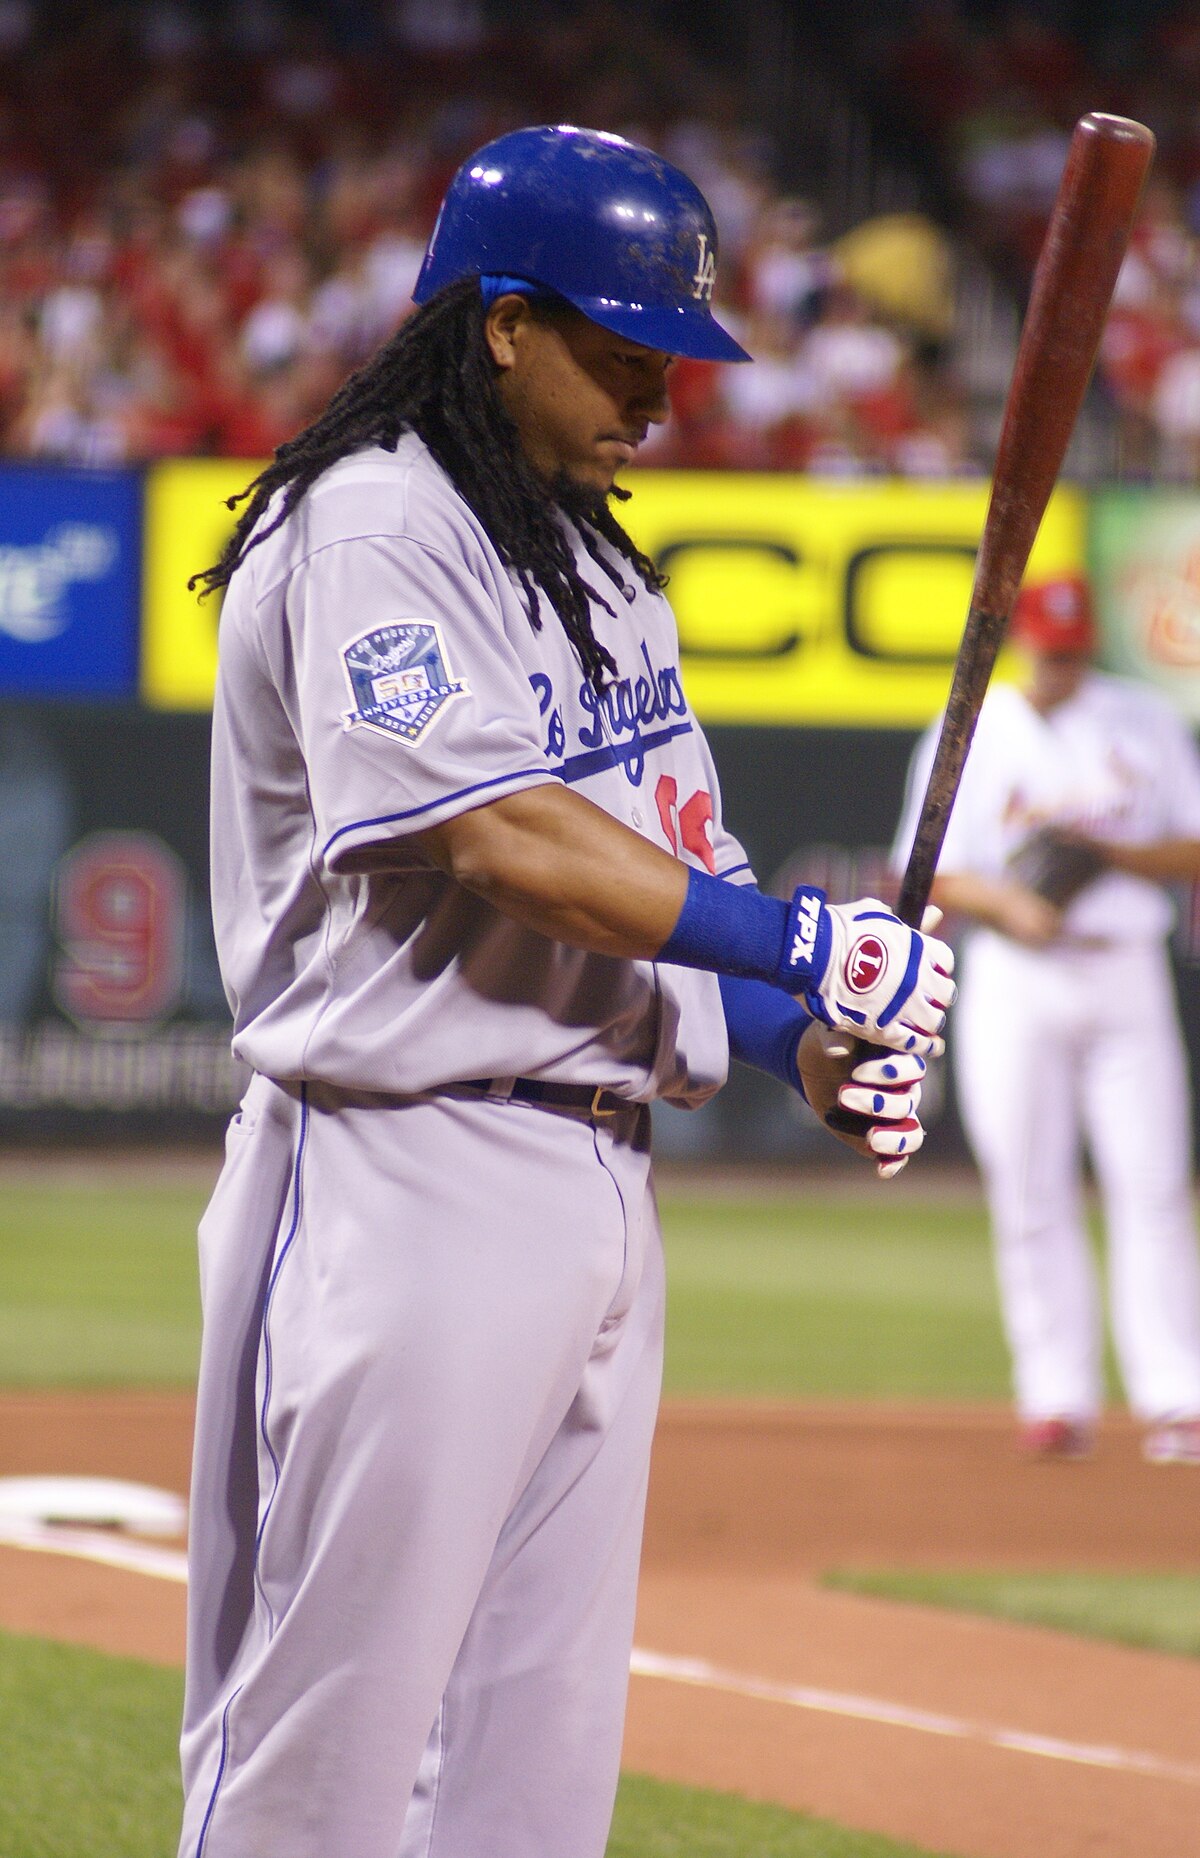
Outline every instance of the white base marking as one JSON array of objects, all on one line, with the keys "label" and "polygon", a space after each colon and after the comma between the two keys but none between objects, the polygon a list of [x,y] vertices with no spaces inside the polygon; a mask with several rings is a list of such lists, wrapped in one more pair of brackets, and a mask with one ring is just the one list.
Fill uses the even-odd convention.
[{"label": "white base marking", "polygon": [[183,1584],[187,1578],[186,1556],[182,1551],[166,1549],[122,1536],[118,1532],[81,1528],[75,1526],[4,1517],[0,1521],[0,1545],[84,1559]]},{"label": "white base marking", "polygon": [[[1149,1753],[1112,1746],[1078,1743],[914,1708],[885,1700],[805,1686],[787,1685],[730,1672],[707,1661],[655,1653],[634,1646],[630,1662],[631,1674],[781,1705],[975,1743],[1047,1759],[1200,1786],[1200,1765],[1176,1762]],[[186,1554],[105,1532],[37,1522],[22,1523],[6,1519],[0,1522],[0,1544],[28,1550],[77,1557],[185,1585],[187,1576]]]},{"label": "white base marking", "polygon": [[188,1506],[177,1493],[142,1483],[104,1477],[78,1476],[0,1477],[0,1527],[16,1522],[70,1523],[125,1528],[140,1535],[172,1537],[184,1533]]},{"label": "white base marking", "polygon": [[1077,1743],[916,1709],[883,1700],[803,1686],[784,1685],[727,1671],[705,1661],[657,1654],[635,1648],[631,1658],[632,1674],[718,1691],[796,1708],[968,1741],[1044,1758],[1200,1786],[1200,1765],[1175,1762],[1152,1754],[1110,1746]]}]

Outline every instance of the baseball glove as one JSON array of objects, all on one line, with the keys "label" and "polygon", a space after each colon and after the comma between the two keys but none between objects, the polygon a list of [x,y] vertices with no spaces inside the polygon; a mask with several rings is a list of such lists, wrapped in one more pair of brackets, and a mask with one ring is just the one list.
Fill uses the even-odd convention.
[{"label": "baseball glove", "polygon": [[1007,864],[1008,875],[1060,910],[1064,908],[1106,869],[1106,860],[1100,848],[1091,842],[1048,826],[1033,833],[1015,852]]}]

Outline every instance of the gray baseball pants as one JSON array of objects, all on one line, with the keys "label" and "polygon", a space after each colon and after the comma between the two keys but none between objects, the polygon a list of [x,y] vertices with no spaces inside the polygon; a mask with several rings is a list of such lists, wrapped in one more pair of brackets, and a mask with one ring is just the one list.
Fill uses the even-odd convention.
[{"label": "gray baseball pants", "polygon": [[226,1164],[200,1230],[204,1329],[191,1512],[188,1672],[182,1752],[186,1807],[179,1858],[603,1858],[618,1771],[650,1446],[661,1381],[663,1270],[644,1110],[599,1120],[523,1104],[441,1096],[400,1102],[255,1079],[229,1132]]}]

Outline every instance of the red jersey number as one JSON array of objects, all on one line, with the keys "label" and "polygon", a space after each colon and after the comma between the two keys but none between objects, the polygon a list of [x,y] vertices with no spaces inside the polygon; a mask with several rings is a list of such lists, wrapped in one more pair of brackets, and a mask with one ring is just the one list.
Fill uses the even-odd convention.
[{"label": "red jersey number", "polygon": [[665,836],[674,854],[679,857],[681,846],[700,860],[706,870],[715,875],[715,859],[709,831],[713,815],[711,797],[706,790],[698,790],[680,807],[678,803],[678,787],[674,777],[664,774],[659,779],[655,792],[656,805]]}]

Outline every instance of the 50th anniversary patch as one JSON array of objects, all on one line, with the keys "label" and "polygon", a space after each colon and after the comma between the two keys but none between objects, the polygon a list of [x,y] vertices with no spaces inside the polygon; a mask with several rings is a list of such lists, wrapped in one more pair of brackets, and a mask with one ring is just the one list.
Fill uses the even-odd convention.
[{"label": "50th anniversary patch", "polygon": [[420,741],[446,706],[469,691],[466,681],[452,679],[438,624],[430,621],[406,620],[375,629],[343,647],[342,656],[354,706],[342,715],[346,730],[363,724],[413,745]]}]

